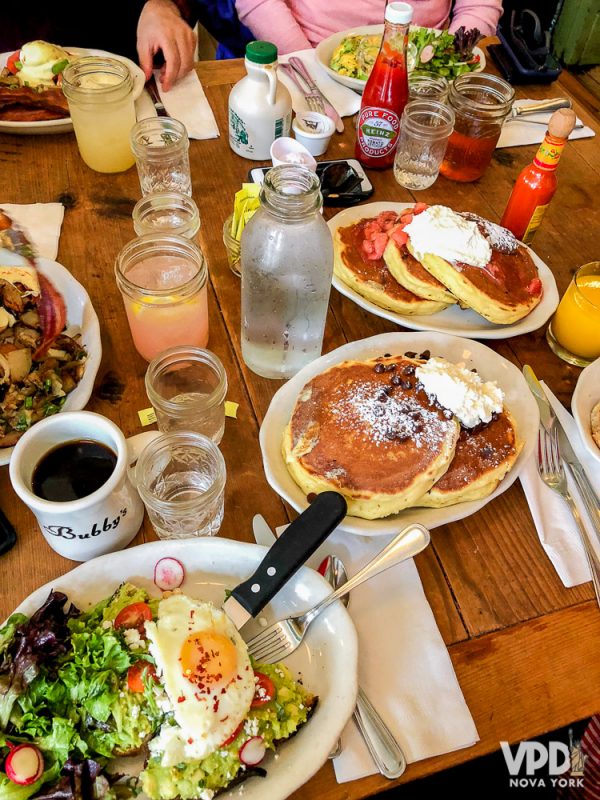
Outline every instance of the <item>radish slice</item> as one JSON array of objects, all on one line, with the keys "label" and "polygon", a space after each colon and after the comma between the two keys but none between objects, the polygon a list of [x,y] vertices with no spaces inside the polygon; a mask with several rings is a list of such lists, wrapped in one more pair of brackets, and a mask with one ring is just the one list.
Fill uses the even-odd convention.
[{"label": "radish slice", "polygon": [[162,591],[172,590],[179,587],[183,582],[185,575],[184,567],[176,558],[166,557],[161,559],[156,563],[154,571],[154,583]]},{"label": "radish slice", "polygon": [[18,785],[29,785],[35,782],[42,776],[44,769],[44,764],[42,754],[36,746],[29,744],[23,744],[13,748],[6,758],[5,763],[5,770],[8,778],[14,783]]},{"label": "radish slice", "polygon": [[421,63],[428,63],[433,58],[435,53],[434,48],[430,45],[426,45],[422,50],[420,54],[420,59]]},{"label": "radish slice", "polygon": [[246,741],[240,749],[239,754],[240,761],[247,766],[254,766],[260,763],[264,758],[266,751],[266,747],[263,738],[260,736],[255,736]]}]

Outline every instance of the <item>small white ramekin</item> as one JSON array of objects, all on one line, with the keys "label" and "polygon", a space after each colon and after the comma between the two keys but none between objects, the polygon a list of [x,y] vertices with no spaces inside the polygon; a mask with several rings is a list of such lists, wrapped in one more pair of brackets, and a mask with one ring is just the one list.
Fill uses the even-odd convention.
[{"label": "small white ramekin", "polygon": [[330,140],[335,130],[335,122],[329,117],[321,113],[307,111],[297,114],[292,123],[292,127],[297,141],[304,145],[313,156],[320,155],[326,152]]}]

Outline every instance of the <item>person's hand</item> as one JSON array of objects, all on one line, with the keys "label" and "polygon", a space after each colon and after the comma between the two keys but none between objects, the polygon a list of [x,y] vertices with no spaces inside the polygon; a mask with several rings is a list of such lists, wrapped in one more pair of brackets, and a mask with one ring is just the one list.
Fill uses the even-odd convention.
[{"label": "person's hand", "polygon": [[137,32],[137,48],[141,67],[147,79],[151,78],[153,59],[158,50],[162,50],[165,62],[160,71],[160,79],[163,89],[168,91],[177,80],[189,72],[193,68],[196,37],[191,27],[182,18],[175,4],[169,0],[148,0],[143,7],[138,23]]}]

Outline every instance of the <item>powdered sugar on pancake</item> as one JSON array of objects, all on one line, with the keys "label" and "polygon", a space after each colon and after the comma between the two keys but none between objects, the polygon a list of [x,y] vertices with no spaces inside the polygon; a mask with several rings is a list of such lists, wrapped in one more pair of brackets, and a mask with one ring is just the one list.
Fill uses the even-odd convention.
[{"label": "powdered sugar on pancake", "polygon": [[360,431],[364,431],[369,440],[379,446],[386,444],[411,440],[417,448],[434,448],[447,436],[447,427],[440,419],[437,410],[425,408],[401,389],[396,389],[397,395],[387,394],[382,386],[381,391],[377,391],[371,382],[356,381],[349,390],[342,395],[332,407],[332,414],[346,427],[354,427]]},{"label": "powdered sugar on pancake", "polygon": [[461,216],[476,223],[482,233],[488,241],[493,250],[506,254],[510,254],[516,251],[519,245],[518,241],[511,231],[484,218],[472,212],[461,212]]}]

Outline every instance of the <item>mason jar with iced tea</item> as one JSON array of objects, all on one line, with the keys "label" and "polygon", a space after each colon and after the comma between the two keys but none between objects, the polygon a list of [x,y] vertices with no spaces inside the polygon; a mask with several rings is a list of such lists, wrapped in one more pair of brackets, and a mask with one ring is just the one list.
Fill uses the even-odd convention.
[{"label": "mason jar with iced tea", "polygon": [[450,86],[447,104],[454,110],[455,118],[454,130],[449,139],[444,159],[440,168],[440,173],[450,179],[463,182],[475,181],[482,176],[490,162],[499,137],[504,120],[510,112],[515,95],[514,89],[503,79],[487,73],[469,73],[457,77]]}]

